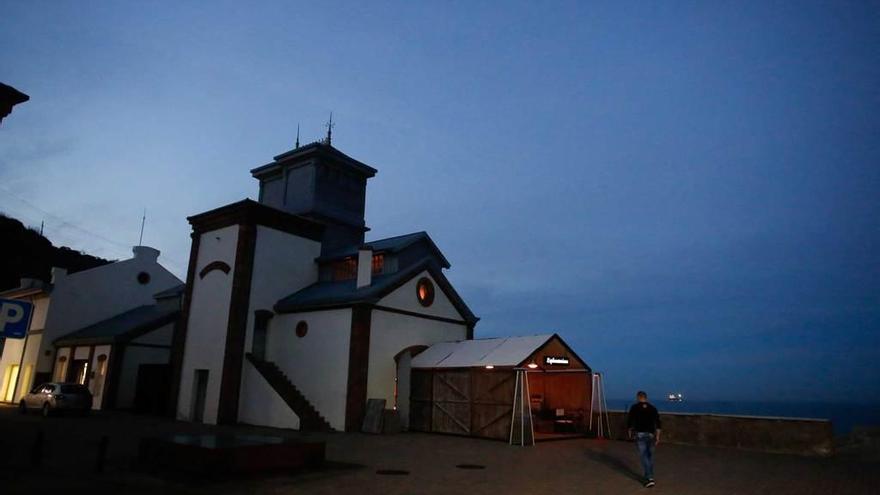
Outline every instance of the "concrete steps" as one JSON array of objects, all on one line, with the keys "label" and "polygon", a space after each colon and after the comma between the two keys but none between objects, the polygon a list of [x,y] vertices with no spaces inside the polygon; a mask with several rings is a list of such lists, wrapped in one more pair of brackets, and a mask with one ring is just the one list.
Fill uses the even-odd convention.
[{"label": "concrete steps", "polygon": [[300,431],[333,431],[333,428],[284,373],[274,362],[263,360],[247,352],[246,357],[292,410],[296,413],[300,420]]}]

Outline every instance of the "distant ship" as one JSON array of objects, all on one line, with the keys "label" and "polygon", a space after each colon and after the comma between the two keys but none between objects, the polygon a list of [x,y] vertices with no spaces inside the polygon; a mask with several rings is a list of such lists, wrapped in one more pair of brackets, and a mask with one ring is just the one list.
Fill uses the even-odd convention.
[{"label": "distant ship", "polygon": [[682,394],[680,393],[671,393],[667,395],[667,400],[673,402],[682,402],[684,399]]}]

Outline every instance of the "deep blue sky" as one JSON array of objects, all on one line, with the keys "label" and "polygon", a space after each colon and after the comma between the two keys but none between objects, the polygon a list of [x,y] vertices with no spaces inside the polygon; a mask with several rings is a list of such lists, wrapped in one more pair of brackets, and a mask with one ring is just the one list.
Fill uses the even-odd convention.
[{"label": "deep blue sky", "polygon": [[0,80],[29,93],[31,101],[17,107],[0,128],[0,209],[34,226],[44,219],[51,240],[109,258],[126,258],[137,239],[142,208],[148,209],[145,243],[161,248],[165,264],[182,276],[188,255],[189,231],[184,217],[258,193],[247,170],[292,147],[298,122],[305,141],[317,139],[331,109],[337,122],[333,144],[381,171],[368,185],[368,221],[374,238],[427,229],[453,264],[448,276],[480,317],[477,337],[558,332],[597,370],[606,371],[610,397],[622,397],[641,387],[656,395],[680,390],[693,399],[822,400],[863,399],[880,393],[880,8],[877,3],[740,2],[646,3],[446,2],[433,6],[363,2],[332,6],[326,2],[274,3],[135,2],[0,2]]}]

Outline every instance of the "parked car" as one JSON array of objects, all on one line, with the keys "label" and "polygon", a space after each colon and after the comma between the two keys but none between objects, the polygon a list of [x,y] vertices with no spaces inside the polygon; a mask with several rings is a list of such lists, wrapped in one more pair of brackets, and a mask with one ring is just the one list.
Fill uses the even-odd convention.
[{"label": "parked car", "polygon": [[43,416],[48,416],[57,411],[76,411],[84,414],[90,412],[92,405],[92,395],[86,386],[74,383],[59,383],[45,383],[35,387],[21,399],[19,406],[20,412],[25,413],[29,410],[39,410]]}]

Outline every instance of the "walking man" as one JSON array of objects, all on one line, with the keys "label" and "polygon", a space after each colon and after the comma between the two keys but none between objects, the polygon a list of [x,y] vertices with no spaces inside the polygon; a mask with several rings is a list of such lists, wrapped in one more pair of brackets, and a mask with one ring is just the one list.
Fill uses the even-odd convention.
[{"label": "walking man", "polygon": [[630,438],[635,437],[645,478],[644,487],[653,487],[655,483],[653,471],[653,465],[655,446],[660,442],[661,426],[659,414],[656,408],[647,401],[647,394],[640,390],[637,394],[637,402],[630,407],[627,417],[627,425]]}]

